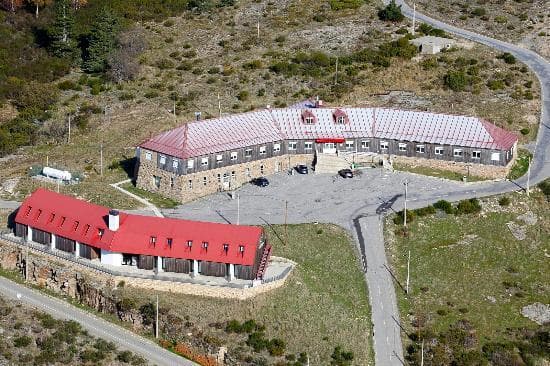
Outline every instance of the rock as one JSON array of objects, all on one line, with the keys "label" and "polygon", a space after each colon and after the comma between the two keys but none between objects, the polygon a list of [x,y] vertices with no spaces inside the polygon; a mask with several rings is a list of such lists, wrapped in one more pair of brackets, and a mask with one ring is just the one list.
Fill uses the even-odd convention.
[{"label": "rock", "polygon": [[532,211],[527,211],[527,212],[517,217],[517,220],[523,221],[526,224],[530,226],[537,224],[538,218]]},{"label": "rock", "polygon": [[509,222],[505,225],[507,225],[512,234],[516,239],[517,240],[521,241],[525,239],[526,237],[526,228],[523,226],[519,225],[514,222]]},{"label": "rock", "polygon": [[496,302],[496,298],[492,296],[486,296],[486,299],[493,304],[497,303]]},{"label": "rock", "polygon": [[1,186],[2,190],[3,190],[11,194],[13,194],[16,187],[20,179],[19,177],[17,178],[7,179],[3,182]]},{"label": "rock", "polygon": [[545,324],[550,323],[550,306],[547,304],[543,304],[538,302],[522,307],[521,314],[526,317],[540,325],[544,325]]}]

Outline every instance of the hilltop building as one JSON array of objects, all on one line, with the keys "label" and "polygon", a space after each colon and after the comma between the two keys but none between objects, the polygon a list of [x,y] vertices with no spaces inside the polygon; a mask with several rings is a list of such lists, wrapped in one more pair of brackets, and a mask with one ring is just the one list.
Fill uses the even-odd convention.
[{"label": "hilltop building", "polygon": [[314,165],[325,156],[339,155],[408,157],[419,161],[502,168],[507,166],[514,157],[517,141],[517,136],[485,120],[473,117],[381,108],[325,108],[319,103],[305,102],[289,108],[267,109],[206,120],[186,123],[180,127],[160,134],[142,143],[137,149],[138,163],[137,186],[148,191],[156,192],[181,202],[189,201],[214,192],[234,189],[254,178],[288,170],[298,164]]},{"label": "hilltop building", "polygon": [[435,54],[440,52],[444,50],[450,49],[457,42],[453,40],[448,38],[429,36],[424,36],[418,38],[412,39],[410,42],[416,46],[421,54]]},{"label": "hilltop building", "polygon": [[134,266],[140,269],[162,272],[171,272],[220,277],[248,280],[262,279],[267,267],[272,248],[266,241],[263,229],[258,227],[201,222],[127,214],[63,195],[41,188],[36,191],[23,202],[15,216],[15,235],[37,243],[49,246],[51,250],[59,250],[74,254],[75,256],[117,267]]}]

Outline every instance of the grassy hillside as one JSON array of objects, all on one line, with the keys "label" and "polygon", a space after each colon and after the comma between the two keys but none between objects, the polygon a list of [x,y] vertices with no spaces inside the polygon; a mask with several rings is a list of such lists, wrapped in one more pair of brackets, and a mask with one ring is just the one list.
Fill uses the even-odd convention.
[{"label": "grassy hillside", "polygon": [[397,279],[404,287],[406,282],[407,254],[411,249],[410,292],[408,296],[396,285],[402,322],[407,336],[405,343],[410,365],[420,364],[421,343],[424,339],[425,365],[445,365],[466,360],[479,364],[490,361],[492,365],[518,364],[540,365],[534,361],[542,357],[548,362],[550,355],[542,342],[550,330],[521,315],[523,307],[538,302],[547,305],[550,301],[547,277],[550,273],[547,257],[550,249],[550,224],[547,198],[540,192],[534,192],[529,199],[522,193],[481,200],[483,208],[480,214],[454,216],[441,213],[416,220],[409,225],[409,236],[396,235],[397,229],[393,223],[387,225],[387,247]]}]

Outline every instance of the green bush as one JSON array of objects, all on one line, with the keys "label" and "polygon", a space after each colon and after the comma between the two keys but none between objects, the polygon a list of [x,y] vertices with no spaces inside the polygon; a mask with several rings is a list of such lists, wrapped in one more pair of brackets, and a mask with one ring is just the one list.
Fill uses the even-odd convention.
[{"label": "green bush", "polygon": [[510,197],[504,196],[500,198],[498,202],[500,206],[508,206],[511,202],[509,198]]},{"label": "green bush", "polygon": [[364,5],[364,0],[329,0],[330,5],[331,9],[336,11],[344,9],[355,9],[359,8],[363,3]]},{"label": "green bush", "polygon": [[395,2],[395,0],[392,0],[386,7],[380,10],[379,9],[378,15],[379,19],[384,21],[399,22],[403,20],[404,19],[404,15],[402,13],[400,4],[399,7]]},{"label": "green bush", "polygon": [[[397,213],[393,220],[396,225],[400,225],[404,224],[404,210],[402,210]],[[407,210],[407,223],[409,223],[413,222],[416,216],[415,212],[410,210]]]},{"label": "green bush", "polygon": [[546,179],[546,180],[538,184],[538,187],[547,198],[549,201],[550,199],[550,179]]},{"label": "green bush", "polygon": [[481,7],[476,7],[471,13],[472,15],[477,16],[483,16],[487,14],[486,9]]},{"label": "green bush", "polygon": [[13,342],[14,346],[19,348],[22,347],[26,347],[30,345],[32,341],[32,338],[29,336],[19,336],[21,337],[14,338]]},{"label": "green bush", "polygon": [[263,67],[263,64],[261,60],[253,60],[244,64],[243,65],[243,69],[248,70],[254,70],[259,69]]},{"label": "green bush", "polygon": [[529,134],[530,133],[530,129],[528,128],[522,128],[520,131],[521,134],[525,136]]},{"label": "green bush", "polygon": [[474,198],[466,200],[459,201],[459,202],[456,209],[456,213],[459,214],[468,214],[479,213],[481,210],[481,205],[477,198]]},{"label": "green bush", "polygon": [[491,80],[487,83],[487,87],[492,90],[501,90],[505,88],[505,84],[504,81],[500,80]]},{"label": "green bush", "polygon": [[243,330],[242,329],[240,322],[236,320],[230,320],[227,324],[225,328],[225,331],[229,333],[242,333]]},{"label": "green bush", "polygon": [[174,25],[175,24],[173,20],[167,20],[162,24],[166,27],[170,27]]},{"label": "green bush", "polygon": [[237,99],[241,101],[245,101],[248,100],[250,93],[248,91],[244,90],[240,92],[239,92],[237,96]]},{"label": "green bush", "polygon": [[451,203],[445,200],[440,200],[433,204],[433,208],[441,210],[448,214],[452,214],[454,210],[453,211],[453,207]]},{"label": "green bush", "polygon": [[422,217],[437,213],[436,212],[436,210],[434,206],[430,205],[428,206],[414,210],[414,212],[418,217]]},{"label": "green bush", "polygon": [[252,347],[255,352],[260,352],[266,348],[268,344],[268,342],[265,338],[263,332],[254,332],[250,334],[249,335],[246,344],[251,347]]},{"label": "green bush", "polygon": [[172,60],[168,59],[162,59],[158,61],[157,61],[156,65],[159,69],[163,70],[167,69],[171,69],[175,67],[174,63]]},{"label": "green bush", "polygon": [[515,56],[510,53],[506,52],[497,57],[505,62],[505,63],[510,64],[514,64],[516,63],[516,59]]},{"label": "green bush", "polygon": [[284,341],[280,339],[274,338],[269,341],[267,345],[267,349],[270,355],[273,356],[280,356],[284,355],[286,345]]},{"label": "green bush", "polygon": [[444,84],[452,90],[456,92],[465,90],[466,86],[468,85],[468,81],[466,76],[463,71],[449,71],[444,77]]},{"label": "green bush", "polygon": [[354,356],[353,352],[349,352],[343,351],[342,347],[340,346],[336,346],[331,356],[332,359],[330,365],[335,366],[351,366],[354,358]]},{"label": "green bush", "polygon": [[70,90],[81,91],[82,89],[82,87],[73,81],[71,80],[65,80],[57,84],[57,87],[61,90],[65,91]]}]

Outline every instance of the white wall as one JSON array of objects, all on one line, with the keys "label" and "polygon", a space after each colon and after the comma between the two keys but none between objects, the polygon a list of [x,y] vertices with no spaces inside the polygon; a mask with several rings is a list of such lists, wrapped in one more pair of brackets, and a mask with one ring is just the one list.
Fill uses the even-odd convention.
[{"label": "white wall", "polygon": [[123,257],[121,253],[112,252],[107,250],[101,249],[101,262],[102,264],[106,264],[118,266],[121,266]]}]

